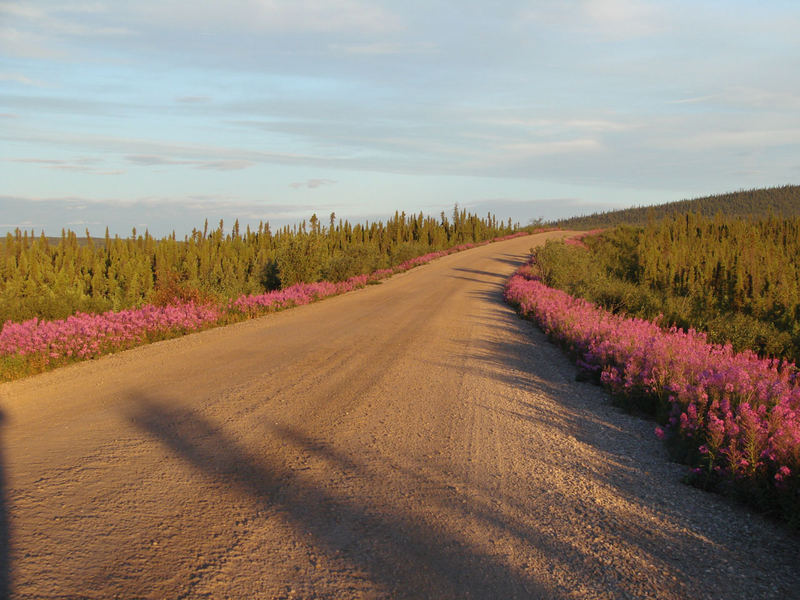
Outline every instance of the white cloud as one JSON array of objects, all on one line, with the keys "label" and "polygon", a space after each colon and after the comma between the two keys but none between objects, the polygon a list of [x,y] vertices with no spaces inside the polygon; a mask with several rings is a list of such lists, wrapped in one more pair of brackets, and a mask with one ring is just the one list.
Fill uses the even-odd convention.
[{"label": "white cloud", "polygon": [[519,16],[522,21],[530,21],[594,36],[615,40],[645,37],[669,29],[671,21],[669,15],[662,5],[640,0],[581,0],[559,1],[537,3],[536,8],[526,8]]},{"label": "white cloud", "polygon": [[45,36],[39,34],[10,27],[0,27],[0,50],[8,55],[20,57],[42,59],[52,59],[63,58],[66,54],[65,50],[54,47],[51,39]]},{"label": "white cloud", "polygon": [[668,101],[669,104],[714,104],[720,106],[725,106],[752,109],[761,109],[769,111],[784,110],[800,110],[800,88],[793,90],[769,89],[741,86],[729,86],[714,94],[692,96]]},{"label": "white cloud", "polygon": [[535,142],[516,142],[503,144],[501,148],[506,151],[514,153],[514,159],[527,156],[540,156],[582,152],[590,152],[597,151],[603,148],[602,144],[596,140],[588,138],[581,139],[557,141]]},{"label": "white cloud", "polygon": [[135,15],[142,25],[154,22],[167,23],[174,27],[211,32],[225,30],[235,30],[240,32],[267,31],[284,33],[293,32],[313,32],[322,33],[347,31],[367,33],[384,33],[401,29],[401,23],[396,16],[377,5],[359,0],[230,0],[224,3],[216,0],[200,0],[189,5],[182,0],[164,0],[157,2],[134,2],[125,9],[131,15]]},{"label": "white cloud", "polygon": [[668,20],[663,10],[657,5],[637,0],[584,0],[581,4],[581,8],[587,20],[605,35],[612,38],[624,38],[649,36],[666,28]]},{"label": "white cloud", "polygon": [[777,109],[800,110],[800,86],[794,90],[771,89],[763,89],[752,87],[737,86],[729,88],[722,97],[723,103],[734,105],[773,111]]},{"label": "white cloud", "polygon": [[27,3],[9,2],[0,2],[0,13],[4,13],[11,16],[27,19],[39,19],[45,17],[45,12],[40,8]]},{"label": "white cloud", "polygon": [[800,146],[800,128],[789,128],[785,129],[737,131],[712,131],[694,134],[666,142],[663,147],[670,147],[683,150],[707,150],[717,148],[730,148],[734,147],[758,149],[759,148],[790,145],[795,146]]},{"label": "white cloud", "polygon": [[564,121],[565,128],[571,128],[597,132],[616,132],[629,130],[638,127],[638,124],[629,120],[625,122],[597,119],[569,119]]},{"label": "white cloud", "polygon": [[327,157],[297,153],[260,151],[242,148],[173,143],[154,140],[72,133],[50,132],[28,130],[25,135],[4,135],[1,139],[79,149],[105,156],[111,153],[117,153],[127,161],[142,166],[169,165],[187,165],[216,167],[222,170],[229,170],[233,167],[242,168],[261,163],[284,164],[297,164],[326,166],[345,165],[349,159],[336,157]]},{"label": "white cloud", "polygon": [[96,165],[103,163],[102,159],[85,157],[71,160],[55,159],[29,158],[16,158],[2,159],[8,162],[12,162],[38,165],[44,168],[58,170],[80,172],[99,175],[119,175],[125,173],[123,170],[98,168]]},{"label": "white cloud", "polygon": [[198,161],[196,165],[198,169],[206,170],[229,171],[245,169],[255,165],[254,162],[247,160],[218,160],[214,161]]},{"label": "white cloud", "polygon": [[316,178],[300,182],[294,182],[290,184],[290,187],[295,189],[304,188],[315,189],[324,185],[331,185],[336,183],[336,180]]},{"label": "white cloud", "polygon": [[[33,45],[36,41],[45,42],[51,41],[60,36],[99,37],[129,35],[133,32],[126,27],[114,24],[108,24],[95,20],[86,23],[86,15],[106,12],[101,5],[51,5],[46,9],[26,3],[0,3],[0,14],[5,13],[8,21],[15,18],[15,25],[0,32],[0,37],[17,53],[26,56],[36,56]],[[51,55],[55,51],[44,47],[37,51],[43,56]]]},{"label": "white cloud", "polygon": [[23,84],[29,86],[36,86],[38,87],[44,85],[40,82],[39,82],[19,73],[9,72],[0,72],[0,81],[10,81]]},{"label": "white cloud", "polygon": [[179,103],[194,104],[201,104],[210,102],[211,98],[208,96],[180,96],[174,100]]},{"label": "white cloud", "polygon": [[125,156],[126,160],[138,166],[188,165],[198,169],[207,170],[228,171],[245,169],[256,164],[250,160],[238,159],[206,160],[190,160],[169,158],[164,156],[151,154],[140,154],[138,155],[129,155]]},{"label": "white cloud", "polygon": [[524,129],[541,133],[567,133],[571,131],[587,131],[601,133],[626,131],[642,126],[638,119],[630,118],[623,120],[615,120],[578,116],[570,118],[534,118],[510,115],[508,116],[492,116],[488,117],[478,116],[473,122],[512,128]]},{"label": "white cloud", "polygon": [[411,42],[407,43],[399,42],[373,42],[375,43],[357,44],[329,44],[331,51],[354,55],[398,55],[421,54],[428,54],[436,51],[437,46],[430,42]]},{"label": "white cloud", "polygon": [[719,97],[717,94],[712,95],[698,96],[667,101],[672,104],[693,104],[704,103]]}]

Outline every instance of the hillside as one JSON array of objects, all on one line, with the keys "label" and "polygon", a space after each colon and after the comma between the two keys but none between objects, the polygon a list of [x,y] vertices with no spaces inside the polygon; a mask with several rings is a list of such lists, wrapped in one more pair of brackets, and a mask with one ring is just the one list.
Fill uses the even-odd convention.
[{"label": "hillside", "polygon": [[771,188],[747,190],[673,202],[651,206],[642,206],[578,216],[556,221],[553,224],[566,229],[587,229],[611,227],[623,224],[634,225],[646,225],[649,219],[658,220],[676,213],[696,212],[708,217],[722,211],[726,216],[764,216],[770,214],[785,216],[793,216],[800,215],[800,185],[786,185]]}]

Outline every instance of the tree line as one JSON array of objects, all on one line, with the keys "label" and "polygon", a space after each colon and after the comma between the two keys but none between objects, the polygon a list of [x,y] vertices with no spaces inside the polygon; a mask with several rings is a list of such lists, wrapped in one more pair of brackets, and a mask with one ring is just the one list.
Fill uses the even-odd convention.
[{"label": "tree line", "polygon": [[422,254],[470,242],[478,242],[517,231],[518,225],[501,221],[491,214],[481,218],[455,206],[449,219],[443,211],[439,219],[421,214],[409,215],[397,212],[385,222],[349,223],[331,214],[324,224],[315,214],[307,221],[273,231],[268,223],[261,222],[257,228],[241,230],[238,221],[227,232],[222,221],[212,230],[207,224],[179,241],[174,234],[161,239],[134,230],[128,239],[106,234],[104,238],[81,237],[66,229],[57,240],[21,230],[6,235],[0,256],[0,323],[37,317],[46,319],[63,318],[76,312],[99,312],[184,299],[223,299],[284,287],[301,281],[340,280],[381,268],[386,268]]},{"label": "tree line", "polygon": [[644,226],[650,221],[657,220],[691,212],[710,217],[721,211],[729,216],[762,217],[771,214],[777,216],[800,216],[800,185],[786,185],[772,188],[746,190],[650,206],[631,207],[626,209],[600,212],[559,220],[552,224],[568,229],[589,229],[615,227],[622,224]]},{"label": "tree line", "polygon": [[692,212],[655,221],[643,227],[622,226],[583,240],[587,248],[551,245],[537,255],[546,282],[599,303],[608,309],[651,319],[663,314],[664,324],[706,331],[712,340],[720,343],[731,341],[737,350],[749,348],[763,355],[800,359],[800,217],[770,217],[759,219],[718,215],[711,217]]}]

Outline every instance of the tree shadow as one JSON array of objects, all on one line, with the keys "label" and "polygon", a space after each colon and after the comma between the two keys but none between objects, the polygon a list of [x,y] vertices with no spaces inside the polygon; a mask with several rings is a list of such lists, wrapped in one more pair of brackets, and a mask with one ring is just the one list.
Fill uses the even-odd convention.
[{"label": "tree shadow", "polygon": [[[258,503],[277,510],[294,528],[311,535],[319,552],[345,560],[358,570],[369,574],[370,581],[396,598],[453,598],[486,597],[509,598],[556,597],[553,591],[524,573],[517,571],[502,560],[468,544],[456,533],[434,528],[419,515],[409,514],[397,508],[392,514],[377,510],[359,497],[344,498],[324,489],[320,481],[311,481],[303,474],[252,453],[219,428],[191,411],[164,408],[160,403],[143,395],[133,395],[138,410],[130,416],[136,425],[215,481],[244,492]],[[373,477],[363,464],[291,429],[275,427],[270,430],[288,445],[331,463],[339,470],[366,481]],[[524,537],[533,544],[535,532],[516,531],[515,535]],[[409,470],[406,474],[421,485],[425,484],[416,471]]]},{"label": "tree shadow", "polygon": [[[456,267],[451,270],[467,273],[486,276],[492,279],[500,279],[504,281],[508,278],[504,274],[495,272],[477,269]],[[484,280],[479,280],[485,283],[488,283]]]},{"label": "tree shadow", "polygon": [[528,251],[517,254],[512,254],[506,253],[498,255],[492,256],[492,259],[498,262],[517,267],[521,266],[527,259],[530,254]]},{"label": "tree shadow", "polygon": [[[571,472],[605,487],[635,510],[629,512],[631,531],[625,538],[625,543],[635,545],[655,558],[666,556],[665,547],[678,547],[683,555],[692,558],[687,564],[687,578],[699,581],[723,565],[735,565],[761,579],[774,578],[773,590],[791,594],[800,580],[794,566],[800,555],[796,544],[798,536],[780,524],[753,514],[746,507],[726,498],[680,485],[685,468],[670,461],[666,449],[655,439],[652,422],[614,406],[610,397],[602,387],[586,382],[575,382],[576,368],[559,347],[549,342],[546,335],[532,322],[521,318],[503,302],[502,289],[493,286],[489,289],[472,291],[473,295],[498,304],[498,310],[480,316],[488,330],[514,332],[510,335],[494,335],[475,343],[462,355],[475,371],[525,394],[505,393],[504,402],[483,405],[483,409],[510,416],[534,431],[543,427],[556,427],[587,448],[597,460],[572,466]],[[637,523],[639,515],[647,515],[678,533],[657,535]],[[753,526],[752,534],[746,541],[731,531],[730,519],[742,525]],[[753,552],[770,558],[766,564],[752,565]],[[542,459],[536,447],[531,447],[528,453]],[[557,399],[556,404],[546,401],[536,402],[537,398]],[[553,463],[551,469],[556,471],[564,465]]]}]

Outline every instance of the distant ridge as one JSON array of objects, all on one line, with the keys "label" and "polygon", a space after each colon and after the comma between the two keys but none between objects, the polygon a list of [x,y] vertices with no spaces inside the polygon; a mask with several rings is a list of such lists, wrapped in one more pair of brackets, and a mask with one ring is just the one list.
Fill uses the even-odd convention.
[{"label": "distant ridge", "polygon": [[793,216],[800,215],[800,185],[786,185],[771,188],[746,190],[650,206],[641,206],[618,210],[594,213],[556,221],[552,224],[568,229],[590,229],[602,227],[611,227],[624,224],[633,225],[645,225],[650,218],[657,220],[678,213],[696,212],[710,217],[721,211],[727,216],[753,216],[764,217],[770,214],[785,216]]}]

